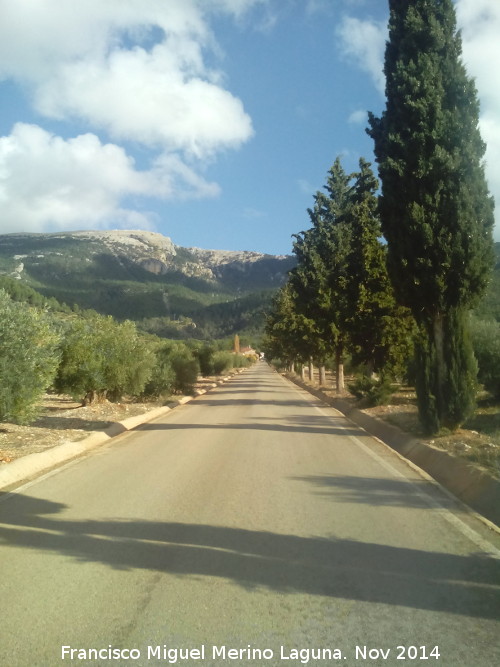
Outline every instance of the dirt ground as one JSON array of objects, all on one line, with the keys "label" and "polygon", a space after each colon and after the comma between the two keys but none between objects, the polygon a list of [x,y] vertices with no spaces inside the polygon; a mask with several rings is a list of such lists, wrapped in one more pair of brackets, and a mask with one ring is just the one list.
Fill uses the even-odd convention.
[{"label": "dirt ground", "polygon": [[[28,454],[37,453],[69,441],[79,441],[95,431],[101,431],[115,422],[144,413],[161,405],[166,405],[170,401],[178,400],[181,396],[175,396],[156,402],[136,402],[125,400],[119,403],[104,402],[84,407],[67,395],[45,394],[40,407],[40,417],[30,425],[24,426],[11,423],[0,423],[0,464],[6,464]],[[206,389],[212,386],[217,378],[200,378],[194,389]]]}]

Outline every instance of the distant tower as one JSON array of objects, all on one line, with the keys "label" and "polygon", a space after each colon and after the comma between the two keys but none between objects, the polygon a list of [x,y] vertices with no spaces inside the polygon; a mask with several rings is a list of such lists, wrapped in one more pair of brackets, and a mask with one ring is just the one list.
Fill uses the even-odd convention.
[{"label": "distant tower", "polygon": [[233,350],[235,354],[239,354],[240,352],[240,343],[238,334],[236,334],[234,338],[234,345]]}]

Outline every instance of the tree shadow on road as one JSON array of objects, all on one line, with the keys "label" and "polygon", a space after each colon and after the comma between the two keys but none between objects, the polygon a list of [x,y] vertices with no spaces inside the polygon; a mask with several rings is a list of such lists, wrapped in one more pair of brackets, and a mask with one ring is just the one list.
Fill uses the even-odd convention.
[{"label": "tree shadow on road", "polygon": [[279,432],[295,434],[342,436],[354,435],[358,436],[363,433],[360,429],[346,427],[338,425],[331,421],[327,422],[322,422],[321,418],[311,417],[304,417],[290,418],[287,424],[284,418],[276,419],[276,423],[272,423],[272,419],[259,417],[253,421],[244,421],[236,423],[197,423],[193,421],[189,423],[157,422],[152,422],[140,425],[133,430],[140,431],[155,431],[194,430],[200,429],[219,430],[241,430],[245,431],[252,430]]},{"label": "tree shadow on road", "polygon": [[80,562],[95,562],[120,570],[144,569],[181,577],[208,577],[228,580],[247,589],[267,589],[286,594],[303,594],[387,604],[491,619],[499,617],[500,562],[482,555],[462,556],[389,546],[333,537],[303,536],[212,525],[115,519],[95,521],[77,521],[64,518],[65,505],[22,495],[11,494],[4,503],[0,493],[0,540],[4,547],[30,549],[64,555]]},{"label": "tree shadow on road", "polygon": [[371,506],[387,506],[421,508],[427,510],[434,504],[430,494],[435,491],[439,494],[439,502],[440,506],[450,507],[457,511],[465,511],[452,497],[440,493],[426,480],[419,480],[395,479],[388,477],[367,477],[343,475],[308,475],[304,476],[290,477],[292,481],[306,483],[317,489],[316,493],[330,499],[336,503],[348,503],[365,504]]},{"label": "tree shadow on road", "polygon": [[265,405],[295,407],[304,408],[304,401],[298,400],[276,400],[271,397],[268,399],[235,398],[235,399],[223,397],[216,398],[207,398],[204,397],[196,399],[196,405],[207,405],[220,407],[245,406]]}]

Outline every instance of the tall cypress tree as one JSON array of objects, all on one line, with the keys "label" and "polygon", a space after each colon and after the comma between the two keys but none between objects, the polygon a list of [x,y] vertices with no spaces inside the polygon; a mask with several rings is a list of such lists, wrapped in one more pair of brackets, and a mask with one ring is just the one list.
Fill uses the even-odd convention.
[{"label": "tall cypress tree", "polygon": [[420,329],[417,389],[421,420],[427,432],[437,432],[441,426],[456,427],[468,417],[474,408],[475,364],[467,331],[466,313],[485,289],[492,261],[493,202],[488,192],[482,159],[486,150],[478,129],[479,106],[473,81],[468,77],[461,58],[461,38],[456,29],[456,18],[452,0],[390,0],[389,38],[385,56],[387,107],[380,118],[369,115],[369,134],[373,138],[382,184],[381,211],[383,232],[388,242],[388,265],[398,299],[411,309]]}]

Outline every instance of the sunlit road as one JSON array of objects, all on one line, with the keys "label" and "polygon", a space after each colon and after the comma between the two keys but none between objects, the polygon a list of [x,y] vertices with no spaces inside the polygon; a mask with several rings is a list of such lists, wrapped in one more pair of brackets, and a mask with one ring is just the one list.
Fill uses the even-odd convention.
[{"label": "sunlit road", "polygon": [[[77,664],[164,665],[388,665],[491,666],[500,664],[500,539],[464,511],[384,446],[261,363],[220,388],[110,443],[82,459],[0,497],[0,666]],[[102,651],[96,660],[89,649]]]}]

